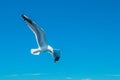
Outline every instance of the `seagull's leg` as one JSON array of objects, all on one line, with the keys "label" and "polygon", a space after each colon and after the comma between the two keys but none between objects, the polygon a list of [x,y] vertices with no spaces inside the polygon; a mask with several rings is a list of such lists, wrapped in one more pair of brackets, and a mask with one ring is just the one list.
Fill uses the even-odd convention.
[{"label": "seagull's leg", "polygon": [[39,48],[37,49],[31,49],[31,53],[34,55],[39,55],[40,53],[40,49]]}]

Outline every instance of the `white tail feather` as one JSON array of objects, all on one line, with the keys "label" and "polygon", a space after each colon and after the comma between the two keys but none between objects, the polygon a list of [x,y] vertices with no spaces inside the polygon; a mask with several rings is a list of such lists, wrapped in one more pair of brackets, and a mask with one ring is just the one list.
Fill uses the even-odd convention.
[{"label": "white tail feather", "polygon": [[35,55],[39,55],[40,54],[40,50],[38,49],[31,49],[31,54]]}]

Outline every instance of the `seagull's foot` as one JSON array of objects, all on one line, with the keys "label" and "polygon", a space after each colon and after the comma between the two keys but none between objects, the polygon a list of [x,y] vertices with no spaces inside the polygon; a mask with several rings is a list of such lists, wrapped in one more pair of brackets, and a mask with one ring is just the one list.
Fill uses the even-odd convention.
[{"label": "seagull's foot", "polygon": [[40,54],[40,50],[38,49],[31,49],[31,53],[34,55],[39,55]]}]

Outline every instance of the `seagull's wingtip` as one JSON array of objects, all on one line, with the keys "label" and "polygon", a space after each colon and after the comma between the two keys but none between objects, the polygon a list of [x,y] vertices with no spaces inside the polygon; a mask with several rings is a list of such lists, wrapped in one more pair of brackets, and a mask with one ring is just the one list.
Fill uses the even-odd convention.
[{"label": "seagull's wingtip", "polygon": [[32,24],[32,20],[24,14],[21,14],[21,17],[26,21]]},{"label": "seagull's wingtip", "polygon": [[23,15],[25,14],[21,14],[21,17],[25,16]]},{"label": "seagull's wingtip", "polygon": [[55,64],[56,63],[59,61],[60,57],[60,56],[54,59]]},{"label": "seagull's wingtip", "polygon": [[53,58],[54,56],[54,61],[55,63],[59,61],[60,57],[60,55],[61,51],[57,49],[52,50],[54,51]]},{"label": "seagull's wingtip", "polygon": [[26,15],[22,14],[21,13],[21,17],[24,19],[26,19]]}]

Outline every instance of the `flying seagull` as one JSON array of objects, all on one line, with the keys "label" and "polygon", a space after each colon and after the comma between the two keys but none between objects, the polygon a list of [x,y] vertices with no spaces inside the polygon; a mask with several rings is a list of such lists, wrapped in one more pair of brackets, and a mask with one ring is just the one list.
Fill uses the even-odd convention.
[{"label": "flying seagull", "polygon": [[38,55],[42,52],[50,52],[50,53],[52,56],[54,60],[54,62],[57,62],[59,60],[60,56],[60,50],[58,49],[54,49],[49,45],[47,44],[44,30],[39,26],[32,20],[28,17],[26,15],[22,14],[21,16],[24,20],[28,26],[32,31],[34,34],[36,38],[36,41],[38,45],[38,48],[36,49],[31,49],[31,53],[34,55]]}]

